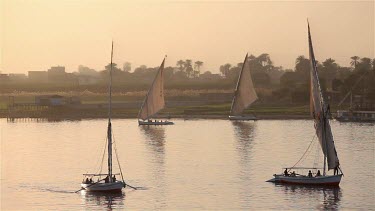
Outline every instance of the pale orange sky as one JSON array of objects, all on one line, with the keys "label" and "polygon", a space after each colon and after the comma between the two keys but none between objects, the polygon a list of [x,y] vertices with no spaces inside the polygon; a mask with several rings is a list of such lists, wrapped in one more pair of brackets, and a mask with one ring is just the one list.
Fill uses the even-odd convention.
[{"label": "pale orange sky", "polygon": [[308,54],[306,17],[310,22],[316,56],[319,61],[331,57],[343,66],[348,66],[352,55],[374,58],[374,1],[321,1],[317,2],[305,1],[165,1],[77,0],[0,0],[1,14],[1,58],[0,71],[7,73],[25,73],[31,70],[46,70],[51,66],[60,65],[65,66],[68,72],[76,71],[80,64],[99,70],[109,63],[111,39],[115,42],[114,61],[121,67],[125,61],[131,62],[133,68],[143,64],[150,66],[158,66],[166,53],[168,57],[166,65],[175,65],[178,59],[200,60],[204,62],[204,70],[216,72],[221,64],[242,62],[246,53],[254,54],[269,53],[276,66],[293,69],[296,56]]}]

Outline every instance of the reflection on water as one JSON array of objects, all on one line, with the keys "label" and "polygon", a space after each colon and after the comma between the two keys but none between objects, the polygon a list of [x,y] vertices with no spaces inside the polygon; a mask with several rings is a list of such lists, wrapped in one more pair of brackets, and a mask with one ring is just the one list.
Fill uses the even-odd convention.
[{"label": "reflection on water", "polygon": [[[251,162],[252,156],[252,149],[254,144],[255,130],[255,122],[232,121],[233,129],[235,136],[235,148],[238,154],[238,159],[240,168],[238,172],[238,177],[242,182],[243,186],[239,188],[239,196],[240,200],[245,202],[251,201],[250,193],[248,195],[249,189],[247,188],[251,187],[251,180],[253,179],[251,170],[252,160]],[[248,209],[246,202],[245,204],[243,208]]]},{"label": "reflection on water", "polygon": [[81,195],[84,200],[84,204],[85,208],[102,210],[104,209],[108,210],[117,209],[121,209],[125,208],[124,203],[125,197],[125,193],[121,192],[115,193],[107,193],[93,192],[81,191]]},{"label": "reflection on water", "polygon": [[177,119],[174,127],[147,126],[141,127],[135,124],[136,119],[115,119],[113,125],[116,136],[116,143],[121,163],[128,183],[133,186],[142,186],[148,189],[133,191],[129,188],[122,190],[127,194],[107,195],[89,193],[84,195],[71,193],[79,188],[80,176],[85,169],[95,165],[95,161],[102,156],[107,119],[102,119],[49,123],[30,122],[24,123],[7,123],[6,119],[0,119],[1,158],[1,210],[119,210],[123,209],[140,210],[319,210],[352,209],[369,210],[374,209],[374,135],[375,129],[372,125],[332,123],[332,129],[335,133],[335,142],[345,174],[340,184],[341,189],[311,188],[306,187],[280,186],[265,182],[281,167],[295,162],[305,151],[315,133],[311,120],[268,120],[252,122],[231,122],[224,120],[197,120],[185,121]]},{"label": "reflection on water", "polygon": [[315,199],[318,203],[318,204],[315,209],[322,210],[339,210],[340,206],[340,200],[342,197],[342,192],[340,187],[321,187],[311,186],[289,185],[285,185],[275,184],[276,187],[282,189],[286,196],[291,196],[296,199],[303,200],[304,198]]},{"label": "reflection on water", "polygon": [[246,146],[250,145],[250,144],[252,140],[255,135],[254,133],[255,127],[256,122],[248,122],[232,121],[232,123],[234,127],[235,134],[238,140],[247,148]]},{"label": "reflection on water", "polygon": [[140,126],[141,131],[143,132],[146,137],[147,142],[155,151],[160,153],[164,153],[165,135],[165,131],[164,127],[153,126],[149,126],[145,125],[146,126]]},{"label": "reflection on water", "polygon": [[152,183],[152,191],[156,193],[153,200],[155,201],[154,208],[159,210],[161,209],[165,209],[166,203],[166,188],[168,185],[165,181],[165,128],[162,126],[142,125],[144,126],[139,126],[140,130],[144,134],[145,138],[145,144],[149,150],[151,164],[149,172],[152,176],[151,177],[156,179]]}]

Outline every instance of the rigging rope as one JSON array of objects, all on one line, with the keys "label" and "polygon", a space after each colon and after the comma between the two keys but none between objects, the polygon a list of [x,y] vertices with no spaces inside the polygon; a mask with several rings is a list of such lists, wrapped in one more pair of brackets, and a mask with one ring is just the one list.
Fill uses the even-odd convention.
[{"label": "rigging rope", "polygon": [[117,162],[120,172],[123,183],[126,184],[123,176],[122,170],[120,165],[119,158],[117,151],[117,147],[114,135],[112,132],[114,146],[116,158]]},{"label": "rigging rope", "polygon": [[292,168],[289,169],[291,169],[295,167],[302,159],[302,157],[303,159],[306,153],[307,153],[313,142],[315,138],[315,135],[314,135],[308,147],[300,159],[294,164]]},{"label": "rigging rope", "polygon": [[[106,147],[108,140],[108,138],[106,138],[106,140],[104,150],[102,157],[101,162],[99,173],[100,174],[101,174],[104,161],[105,154],[106,152],[106,148],[108,147]],[[102,177],[100,176],[99,176],[100,178]]]}]

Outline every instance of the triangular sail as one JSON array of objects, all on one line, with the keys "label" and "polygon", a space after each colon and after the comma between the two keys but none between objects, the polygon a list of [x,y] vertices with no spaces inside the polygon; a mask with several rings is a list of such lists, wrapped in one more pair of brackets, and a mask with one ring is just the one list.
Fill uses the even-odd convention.
[{"label": "triangular sail", "polygon": [[241,114],[244,110],[257,100],[257,95],[254,88],[252,79],[250,71],[250,66],[248,60],[248,55],[246,55],[241,71],[239,77],[236,88],[234,97],[232,103],[231,111],[231,115],[237,115]]},{"label": "triangular sail", "polygon": [[325,103],[323,98],[318,75],[317,66],[314,54],[311,37],[309,24],[308,29],[309,53],[311,65],[310,68],[310,108],[311,114],[314,119],[316,132],[323,152],[326,158],[327,158],[328,170],[333,169],[339,166],[339,161],[335,147],[332,133],[328,117],[329,113],[329,106]]},{"label": "triangular sail", "polygon": [[163,109],[165,105],[164,96],[164,82],[163,75],[164,65],[165,59],[164,59],[159,69],[150,89],[149,90],[143,103],[140,111],[138,117],[140,119],[145,120],[150,118],[162,109]]}]

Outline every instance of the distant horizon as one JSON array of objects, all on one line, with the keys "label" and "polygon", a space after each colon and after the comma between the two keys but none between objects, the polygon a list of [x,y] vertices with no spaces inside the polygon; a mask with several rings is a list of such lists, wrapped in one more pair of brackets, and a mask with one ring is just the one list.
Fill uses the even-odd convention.
[{"label": "distant horizon", "polygon": [[68,73],[78,71],[78,66],[82,65],[100,71],[110,62],[110,42],[114,40],[114,61],[121,69],[124,62],[131,62],[133,70],[141,65],[152,67],[159,66],[164,55],[168,55],[165,66],[176,66],[176,61],[188,59],[204,62],[200,72],[210,71],[218,74],[220,65],[228,63],[235,65],[243,60],[247,52],[256,56],[267,52],[276,66],[281,66],[285,69],[294,69],[295,59],[302,54],[308,59],[307,30],[306,18],[309,18],[316,59],[321,62],[329,58],[334,59],[340,66],[349,67],[352,56],[374,58],[374,1],[351,2],[347,1],[292,2],[284,1],[251,1],[247,2],[205,1],[143,1],[139,2],[94,0],[88,1],[59,1],[37,0],[32,1],[4,0],[0,2],[1,12],[1,47],[0,72],[5,73],[26,73],[30,71],[46,71],[52,66],[65,66]]}]

